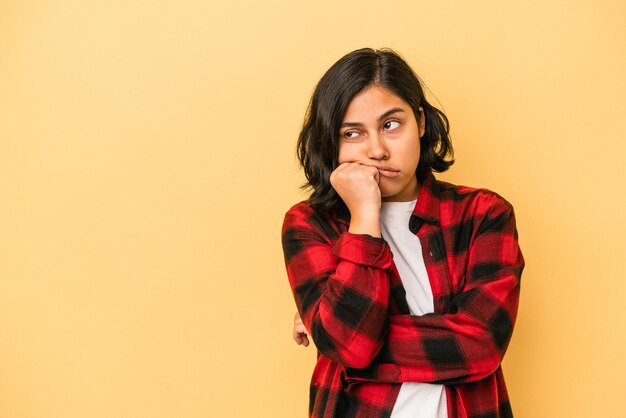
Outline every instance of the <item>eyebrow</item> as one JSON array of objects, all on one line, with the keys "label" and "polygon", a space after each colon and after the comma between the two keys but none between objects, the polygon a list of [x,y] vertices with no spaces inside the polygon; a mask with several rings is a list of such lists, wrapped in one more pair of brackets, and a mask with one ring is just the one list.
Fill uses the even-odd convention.
[{"label": "eyebrow", "polygon": [[[384,113],[380,116],[379,116],[377,120],[379,123],[386,118],[392,114],[399,112],[404,112],[404,110],[400,108],[392,108]],[[341,124],[341,128],[348,127],[358,127],[363,126],[363,123],[359,122],[344,122]]]}]

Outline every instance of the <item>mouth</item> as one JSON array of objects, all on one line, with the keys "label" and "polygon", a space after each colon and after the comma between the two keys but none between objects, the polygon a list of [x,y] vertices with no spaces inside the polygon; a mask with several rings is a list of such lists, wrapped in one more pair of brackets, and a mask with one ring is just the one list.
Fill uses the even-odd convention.
[{"label": "mouth", "polygon": [[376,167],[378,170],[380,175],[386,177],[393,178],[391,177],[396,177],[399,173],[399,171],[389,167]]}]

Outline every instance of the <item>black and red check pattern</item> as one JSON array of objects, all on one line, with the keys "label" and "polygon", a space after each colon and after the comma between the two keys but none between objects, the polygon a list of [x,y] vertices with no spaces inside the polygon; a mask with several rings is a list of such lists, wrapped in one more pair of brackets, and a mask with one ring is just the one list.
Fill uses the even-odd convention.
[{"label": "black and red check pattern", "polygon": [[500,364],[510,340],[517,312],[521,277],[525,261],[520,251],[512,206],[496,193],[437,181],[432,174],[421,185],[417,202],[408,227],[419,237],[434,299],[435,313],[411,317],[389,246],[383,239],[348,233],[349,214],[345,208],[329,214],[314,210],[304,201],[292,207],[285,216],[282,235],[287,272],[298,310],[318,349],[318,358],[311,382],[309,415],[313,417],[389,417],[402,382],[425,382],[445,384],[449,417],[486,418],[513,417]]}]

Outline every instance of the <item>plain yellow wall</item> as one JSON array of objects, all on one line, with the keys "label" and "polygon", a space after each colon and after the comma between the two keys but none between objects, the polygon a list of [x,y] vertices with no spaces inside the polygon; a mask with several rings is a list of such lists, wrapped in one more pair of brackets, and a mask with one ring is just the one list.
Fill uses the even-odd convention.
[{"label": "plain yellow wall", "polygon": [[624,181],[626,90],[626,7],[622,1],[335,1],[94,1],[3,1],[0,11],[0,418],[306,417],[309,381],[316,351],[296,346],[290,338],[294,305],[284,269],[279,233],[285,210],[304,197],[297,189],[304,179],[296,164],[294,145],[309,97],[321,74],[344,53],[364,46],[397,48],[424,79],[451,119],[457,162],[442,180],[494,189],[514,204],[526,264],[518,322],[504,365],[516,418],[624,417],[625,333],[623,260],[626,211]]}]

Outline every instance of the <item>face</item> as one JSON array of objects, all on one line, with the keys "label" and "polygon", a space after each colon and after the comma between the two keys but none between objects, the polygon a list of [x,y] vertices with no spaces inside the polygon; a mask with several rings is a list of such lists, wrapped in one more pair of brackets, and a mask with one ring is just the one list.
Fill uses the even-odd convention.
[{"label": "face", "polygon": [[420,139],[425,131],[423,109],[420,108],[420,124],[417,120],[410,105],[402,99],[383,87],[372,84],[353,98],[349,105],[339,132],[339,163],[354,162],[378,168],[380,176],[379,185],[383,201],[409,201],[417,198],[418,184],[415,172],[420,158]]}]

